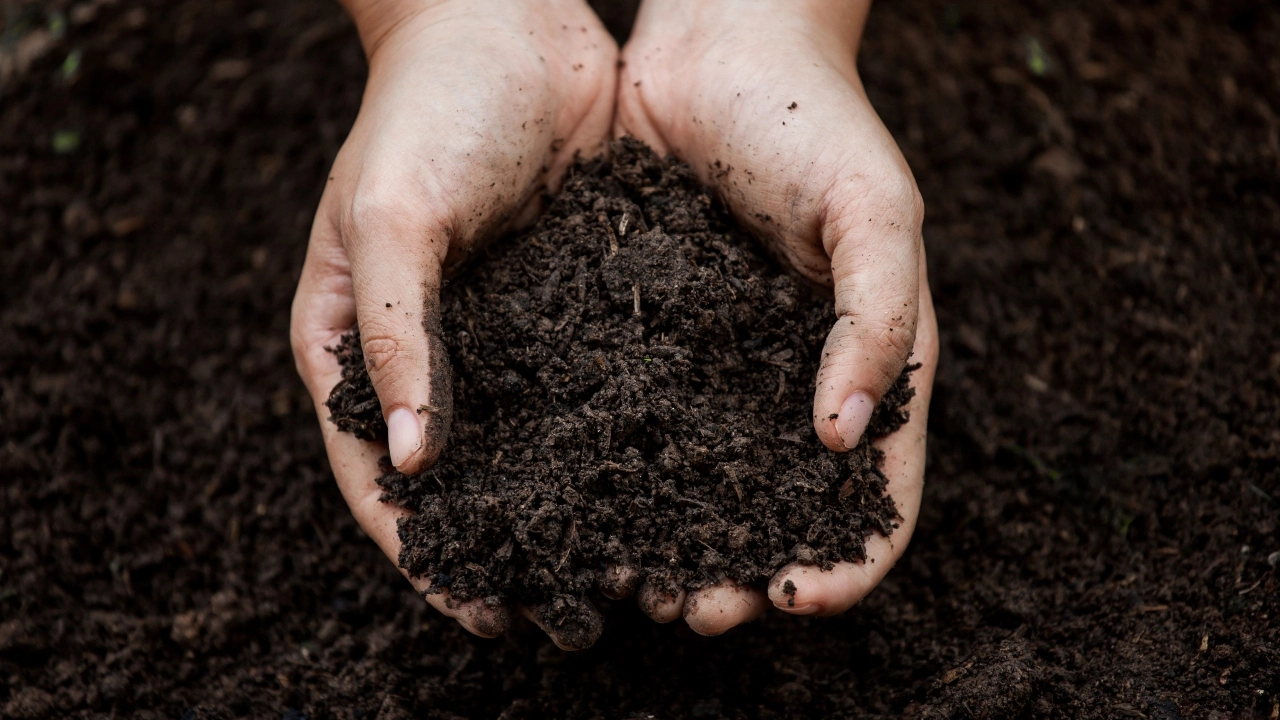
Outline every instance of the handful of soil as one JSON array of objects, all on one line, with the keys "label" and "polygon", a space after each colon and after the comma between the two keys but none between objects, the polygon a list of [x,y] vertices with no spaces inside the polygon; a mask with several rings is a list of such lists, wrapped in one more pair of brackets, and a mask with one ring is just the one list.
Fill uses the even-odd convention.
[{"label": "handful of soil", "polygon": [[[879,468],[883,455],[867,442],[897,430],[907,419],[909,367],[877,408],[862,443],[850,453],[831,453],[812,430],[812,385],[833,314],[830,301],[817,298],[763,256],[753,241],[737,232],[687,166],[659,158],[637,140],[615,142],[611,157],[577,162],[544,216],[526,233],[503,241],[441,295],[444,340],[453,359],[455,414],[451,439],[437,465],[416,476],[401,475],[384,462],[383,499],[414,512],[399,525],[401,567],[460,598],[540,606],[550,625],[583,624],[589,645],[600,628],[582,599],[598,585],[610,563],[635,567],[640,579],[669,594],[723,581],[760,585],[791,560],[829,568],[836,561],[865,559],[864,541],[871,532],[892,533],[897,513]],[[367,439],[386,438],[386,428],[363,362],[358,334],[352,332],[336,349],[344,376],[327,401],[334,423]]]}]

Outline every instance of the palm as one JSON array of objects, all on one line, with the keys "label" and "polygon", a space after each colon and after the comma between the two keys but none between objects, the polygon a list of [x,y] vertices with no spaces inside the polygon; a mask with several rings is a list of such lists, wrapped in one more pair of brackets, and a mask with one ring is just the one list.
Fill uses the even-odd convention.
[{"label": "palm", "polygon": [[[501,227],[517,224],[534,211],[539,192],[554,184],[577,152],[594,154],[607,137],[614,93],[616,47],[583,2],[570,0],[534,5],[498,0],[462,0],[419,5],[386,32],[361,37],[370,53],[370,73],[360,113],[333,166],[315,220],[293,310],[292,339],[298,368],[314,399],[337,482],[360,525],[394,561],[401,550],[396,521],[404,513],[379,500],[379,457],[388,453],[398,469],[413,473],[433,463],[447,435],[452,406],[447,357],[440,334],[438,292],[445,270]],[[341,376],[335,356],[327,350],[355,323],[359,326],[364,354],[387,426],[387,444],[378,446],[339,432],[328,419],[325,401]],[[507,627],[508,613],[476,601],[461,605],[434,591],[426,600],[480,635],[496,635]],[[420,591],[430,590],[427,579],[410,579]]]},{"label": "palm", "polygon": [[[632,39],[624,50],[615,133],[629,133],[690,163],[703,180],[715,187],[739,221],[764,237],[777,254],[811,282],[834,290],[838,319],[828,340],[815,394],[815,430],[833,451],[855,445],[873,403],[867,403],[861,427],[849,410],[853,390],[884,388],[898,376],[909,354],[924,365],[912,378],[918,394],[910,407],[913,422],[883,443],[891,493],[897,501],[903,522],[892,540],[877,535],[868,540],[868,556],[880,563],[841,564],[831,573],[790,565],[775,577],[769,593],[776,605],[789,612],[831,614],[845,610],[873,588],[901,554],[914,527],[923,484],[925,424],[937,353],[935,322],[924,269],[920,224],[923,210],[912,176],[894,141],[869,104],[854,66],[856,47],[845,34],[827,32],[799,14],[758,5],[733,8],[732,12],[650,4],[643,10]],[[766,603],[760,593],[728,586],[698,593],[684,603],[684,615],[696,630],[718,633],[761,612]],[[795,606],[780,600],[784,578],[796,583]]]}]

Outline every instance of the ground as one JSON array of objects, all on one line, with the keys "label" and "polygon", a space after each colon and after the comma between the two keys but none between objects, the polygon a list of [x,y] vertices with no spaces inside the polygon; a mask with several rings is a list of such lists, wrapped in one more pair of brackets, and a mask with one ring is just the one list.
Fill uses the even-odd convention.
[{"label": "ground", "polygon": [[0,717],[553,717],[1280,718],[1280,259],[1279,8],[1254,2],[883,2],[874,9],[860,63],[871,99],[902,146],[927,200],[925,236],[942,337],[924,508],[910,551],[880,589],[847,615],[830,621],[773,616],[715,640],[679,626],[656,626],[620,603],[595,649],[565,655],[531,627],[495,641],[477,640],[429,610],[353,523],[328,473],[313,410],[293,372],[287,340],[288,307],[324,174],[357,110],[365,68],[351,27],[327,0],[5,3],[0,36],[0,656]]}]

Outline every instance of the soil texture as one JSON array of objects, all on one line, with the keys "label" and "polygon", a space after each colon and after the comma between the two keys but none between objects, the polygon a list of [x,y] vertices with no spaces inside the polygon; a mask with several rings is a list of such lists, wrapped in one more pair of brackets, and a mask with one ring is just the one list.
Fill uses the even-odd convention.
[{"label": "soil texture", "polygon": [[906,154],[927,203],[925,234],[942,351],[930,416],[928,481],[912,545],[885,582],[847,615],[826,620],[770,616],[718,638],[700,638],[679,623],[658,627],[626,601],[607,610],[609,626],[593,649],[565,654],[531,624],[496,640],[479,640],[430,609],[355,524],[326,467],[315,411],[294,372],[288,344],[289,309],[315,207],[331,162],[357,111],[366,71],[354,29],[331,0],[141,0],[7,2],[0,27],[0,718],[158,718],[984,718],[1264,720],[1280,716],[1280,260],[1280,7],[1266,2],[951,0],[876,3],[861,50],[860,69],[869,97]]},{"label": "soil texture", "polygon": [[[871,531],[891,535],[897,514],[880,469],[884,455],[869,442],[894,431],[908,419],[904,406],[913,394],[906,372],[880,403],[857,449],[836,454],[819,443],[812,423],[813,380],[834,315],[831,302],[809,292],[730,229],[729,219],[684,164],[662,160],[636,139],[615,141],[608,157],[576,163],[547,211],[529,232],[499,242],[466,274],[443,290],[441,301],[443,336],[454,365],[454,432],[438,464],[415,477],[390,471],[379,479],[387,500],[414,512],[400,523],[401,567],[459,598],[548,607],[548,625],[582,629],[585,643],[600,624],[580,599],[609,577],[607,568],[634,567],[633,578],[669,595],[723,581],[760,586],[792,560],[828,568],[836,561],[865,561],[864,540]],[[344,371],[327,404],[336,425],[361,437],[385,439],[386,429],[354,331],[335,349]]]}]

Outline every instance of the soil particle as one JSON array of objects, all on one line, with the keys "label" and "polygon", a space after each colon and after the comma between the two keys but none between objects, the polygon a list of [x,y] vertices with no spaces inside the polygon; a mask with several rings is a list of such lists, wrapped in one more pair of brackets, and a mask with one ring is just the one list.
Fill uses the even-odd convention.
[{"label": "soil particle", "polygon": [[[810,424],[812,381],[832,317],[831,301],[814,296],[766,259],[749,238],[739,235],[687,166],[657,157],[637,140],[615,141],[610,157],[577,163],[543,218],[528,232],[498,244],[441,295],[442,336],[456,365],[454,435],[439,463],[416,477],[389,470],[379,481],[387,500],[414,511],[400,526],[402,567],[461,599],[489,596],[542,608],[545,624],[580,626],[574,645],[598,637],[599,627],[578,613],[580,598],[596,588],[618,595],[606,568],[627,566],[632,586],[643,581],[668,594],[724,581],[759,585],[792,560],[828,568],[835,562],[863,560],[865,538],[872,532],[891,534],[897,514],[878,466],[883,455],[869,443],[905,423],[910,367],[877,408],[865,441],[850,453],[831,453],[819,443]],[[386,437],[354,332],[334,350],[344,369],[328,403],[335,424],[359,437]]]}]

